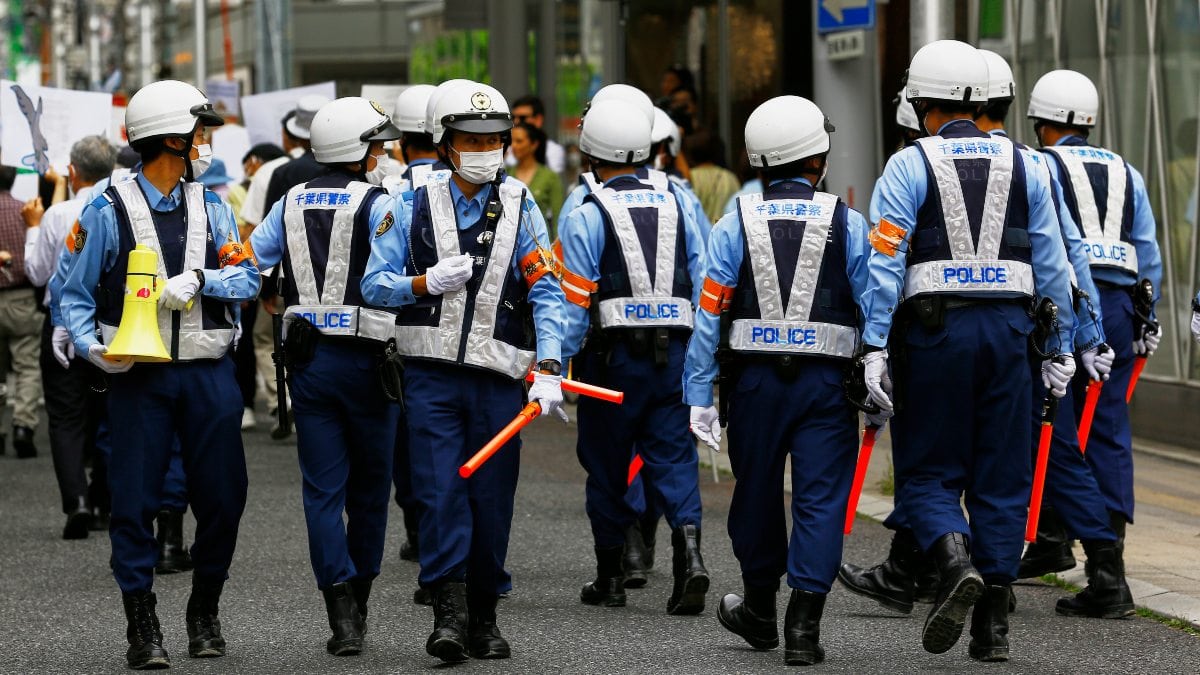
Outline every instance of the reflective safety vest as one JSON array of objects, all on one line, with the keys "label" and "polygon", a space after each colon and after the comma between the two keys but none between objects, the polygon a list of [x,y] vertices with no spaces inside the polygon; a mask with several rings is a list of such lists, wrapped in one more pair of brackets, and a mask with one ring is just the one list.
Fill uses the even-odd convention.
[{"label": "reflective safety vest", "polygon": [[[693,323],[693,308],[691,302],[691,283],[687,268],[686,239],[681,227],[682,215],[674,193],[668,190],[649,189],[636,176],[627,176],[612,182],[586,197],[598,205],[606,223],[606,245],[600,263],[598,320],[600,329],[627,328],[670,328],[691,330]],[[653,256],[653,277],[649,266]]]},{"label": "reflective safety vest", "polygon": [[435,169],[436,163],[425,163],[418,165],[411,165],[399,176],[389,176],[385,178],[382,186],[391,196],[398,196],[425,186],[431,182],[448,178],[451,172],[446,169]]},{"label": "reflective safety vest", "polygon": [[[1058,189],[1046,163],[1047,159],[1041,153],[1017,142],[1019,153],[1034,162],[1037,179],[1045,181],[1049,188],[1053,200],[1056,214],[1058,210]],[[1079,281],[1073,264],[1068,264],[1067,269],[1068,276],[1072,289],[1079,289]],[[1064,222],[1060,216],[1059,221],[1059,229],[1063,237],[1063,245],[1067,248],[1068,262],[1072,263],[1073,252],[1069,246],[1065,231],[1063,230]]]},{"label": "reflective safety vest", "polygon": [[[1114,268],[1137,275],[1139,270],[1136,248],[1131,242],[1132,218],[1132,182],[1126,162],[1119,156],[1109,150],[1083,145],[1060,145],[1043,149],[1057,160],[1066,180],[1062,181],[1068,207],[1082,230],[1081,234],[1092,266]],[[1097,202],[1097,194],[1106,195],[1103,214]]]},{"label": "reflective safety vest", "polygon": [[[140,244],[149,247],[157,255],[157,275],[163,280],[187,270],[218,268],[217,248],[214,243],[205,206],[205,187],[197,182],[181,183],[183,207],[170,213],[157,214],[160,219],[174,221],[178,229],[185,231],[180,269],[169,270],[153,212],[136,180],[120,180],[102,194],[117,207],[118,220],[126,231],[121,233],[120,263],[100,281],[112,306],[99,309],[97,316],[103,342],[110,345],[120,324],[122,304],[118,298],[123,297],[128,252]],[[158,307],[157,322],[160,335],[175,361],[218,359],[225,355],[233,341],[235,333],[230,303],[214,298],[203,297],[201,288],[188,309],[173,311]]]},{"label": "reflective safety vest", "polygon": [[[764,193],[752,193],[738,198],[738,211],[743,229],[744,261],[732,302],[733,319],[728,338],[730,348],[738,352],[787,355],[806,355],[852,358],[858,339],[855,305],[846,270],[844,235],[846,224],[844,214],[835,220],[838,209],[838,197],[816,191],[811,198],[764,198]],[[783,270],[779,259],[795,259],[795,265],[786,302],[781,287]],[[794,235],[801,228],[804,235],[797,241]]]},{"label": "reflective safety vest", "polygon": [[[932,293],[959,295],[987,294],[1002,297],[1033,296],[1035,289],[1028,232],[1028,210],[1023,163],[1016,162],[1016,147],[1008,138],[983,136],[938,136],[921,138],[915,143],[925,159],[931,186],[929,197],[919,210],[917,227],[910,247],[903,298]],[[981,134],[971,124],[968,130]]]},{"label": "reflective safety vest", "polygon": [[486,213],[471,228],[459,229],[448,177],[430,183],[415,193],[409,242],[411,252],[410,273],[421,274],[439,260],[465,253],[475,257],[475,274],[464,288],[437,296],[424,296],[400,311],[396,332],[398,353],[410,358],[434,360],[487,369],[515,379],[525,377],[535,356],[533,332],[527,329],[528,303],[523,280],[513,269],[524,189],[506,181],[499,186],[501,214],[490,237],[486,233]]},{"label": "reflective safety vest", "polygon": [[284,197],[283,221],[286,244],[284,248],[286,271],[282,290],[287,306],[284,313],[286,331],[289,317],[301,317],[309,321],[324,335],[386,341],[395,337],[395,315],[387,311],[364,307],[360,287],[370,249],[370,196],[380,193],[370,184],[339,174],[318,178],[290,189]]},{"label": "reflective safety vest", "polygon": [[[664,172],[655,169],[639,168],[635,177],[639,181],[650,186],[655,190],[665,192],[670,191],[670,177]],[[579,178],[580,184],[585,185],[590,193],[594,193],[603,188],[604,184],[597,179],[593,171],[585,171],[580,174]]]}]

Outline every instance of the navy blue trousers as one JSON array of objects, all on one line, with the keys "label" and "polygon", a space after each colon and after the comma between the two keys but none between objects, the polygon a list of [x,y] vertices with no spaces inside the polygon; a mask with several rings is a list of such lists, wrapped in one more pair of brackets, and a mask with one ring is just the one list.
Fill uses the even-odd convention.
[{"label": "navy blue trousers", "polygon": [[1103,386],[1096,409],[1085,457],[1097,481],[1107,509],[1123,514],[1129,522],[1133,522],[1134,508],[1132,438],[1126,395],[1135,359],[1132,346],[1134,316],[1131,296],[1124,290],[1101,287],[1099,291],[1106,341],[1116,354],[1110,378]]},{"label": "navy blue trousers", "polygon": [[689,430],[689,409],[682,400],[682,374],[686,341],[675,337],[669,344],[668,364],[657,368],[652,356],[634,357],[623,343],[617,342],[605,364],[602,356],[588,352],[577,358],[576,367],[581,381],[625,392],[624,402],[619,405],[583,396],[579,399],[577,456],[588,475],[586,483],[586,506],[596,546],[609,547],[623,545],[623,531],[640,517],[626,500],[629,462],[636,447],[644,462],[646,501],[661,504],[671,528],[701,524],[701,507],[698,483],[698,458],[695,442]]},{"label": "navy blue trousers", "polygon": [[505,567],[520,460],[520,437],[513,438],[467,480],[458,476],[458,468],[518,415],[526,400],[522,382],[481,369],[416,360],[407,361],[404,376],[404,394],[408,417],[411,481],[421,511],[419,538],[420,567],[419,582],[424,588],[447,581],[466,582],[470,591],[486,594],[500,594],[511,589],[511,581]]},{"label": "navy blue trousers", "polygon": [[379,574],[384,545],[391,488],[392,464],[399,406],[384,396],[379,374],[381,347],[375,343],[355,343],[321,340],[311,362],[289,370],[289,387],[293,403],[311,564],[320,590],[356,577],[372,579]]},{"label": "navy blue trousers", "polygon": [[[891,339],[907,352],[895,361],[895,378],[901,394],[901,407],[892,421],[897,495],[904,506],[904,513],[921,547],[927,550],[946,533],[968,533],[974,565],[989,584],[1007,584],[1016,578],[1031,486],[1030,435],[1029,415],[1032,408],[1032,383],[1027,340],[1034,324],[1021,304],[998,302],[947,310],[942,329],[930,330],[915,322]],[[970,525],[959,502],[964,494]]]},{"label": "navy blue trousers", "polygon": [[187,489],[196,523],[195,541],[191,549],[195,577],[205,581],[223,581],[228,575],[247,494],[247,474],[240,428],[242,403],[235,379],[232,359],[228,358],[164,364],[139,364],[125,374],[110,376],[108,403],[111,443],[110,484],[112,491],[111,532],[113,573],[122,592],[150,591],[159,550],[153,531],[154,519],[163,502],[165,481],[175,442],[179,443]]},{"label": "navy blue trousers", "polygon": [[[858,417],[854,408],[845,397],[842,385],[844,364],[829,359],[806,359],[799,375],[792,381],[783,380],[772,365],[757,364],[747,366],[738,379],[729,409],[729,456],[736,480],[729,512],[728,529],[746,587],[778,587],[780,577],[786,572],[789,588],[828,594],[840,562],[847,500],[856,465]],[[785,460],[791,457],[791,535],[789,544],[785,512],[783,483]]]}]

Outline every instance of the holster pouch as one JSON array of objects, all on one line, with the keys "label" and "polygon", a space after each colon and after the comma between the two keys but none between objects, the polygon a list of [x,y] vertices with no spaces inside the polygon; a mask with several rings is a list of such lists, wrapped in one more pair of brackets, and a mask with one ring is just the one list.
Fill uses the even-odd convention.
[{"label": "holster pouch", "polygon": [[393,337],[386,344],[383,351],[380,372],[381,386],[386,397],[390,400],[403,404],[402,387],[403,361],[396,347],[396,341]]},{"label": "holster pouch", "polygon": [[911,311],[915,319],[925,328],[932,331],[941,330],[944,326],[944,315],[945,307],[944,298],[936,295],[926,295],[910,299],[905,303],[911,307]]},{"label": "holster pouch", "polygon": [[284,350],[287,367],[293,368],[305,365],[313,360],[320,335],[319,330],[309,321],[303,317],[294,315],[288,318],[287,335],[284,341]]}]

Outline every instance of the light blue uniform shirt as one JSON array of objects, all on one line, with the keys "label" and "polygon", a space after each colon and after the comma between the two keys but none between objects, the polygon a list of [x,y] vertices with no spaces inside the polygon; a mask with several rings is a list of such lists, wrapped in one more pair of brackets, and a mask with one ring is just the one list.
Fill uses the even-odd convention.
[{"label": "light blue uniform shirt", "polygon": [[[361,285],[362,296],[367,303],[382,307],[399,307],[416,302],[412,289],[413,271],[407,268],[409,253],[409,235],[412,225],[412,208],[403,198],[395,200],[397,224],[373,240],[372,249]],[[545,274],[529,288],[527,297],[532,306],[537,342],[537,360],[551,359],[561,361],[562,307],[565,297],[557,280],[552,274]],[[525,199],[512,260],[512,268],[523,281],[524,275],[519,261],[540,247],[549,252],[548,232],[542,211],[528,192]],[[460,231],[468,229],[481,219],[489,190],[487,186],[468,199],[451,177],[449,187]],[[505,181],[519,188],[525,187],[521,182],[510,176]]]},{"label": "light blue uniform shirt", "polygon": [[[96,301],[94,294],[102,273],[110,270],[116,265],[120,249],[119,225],[115,206],[95,192],[97,198],[84,208],[80,218],[80,226],[87,234],[82,250],[73,254],[62,285],[60,307],[62,319],[74,341],[77,354],[87,355],[91,345],[97,344]],[[198,294],[234,303],[255,298],[261,284],[258,270],[249,258],[239,263],[219,269],[203,269],[205,281]],[[226,241],[239,240],[234,214],[227,204],[205,198],[205,205],[211,234],[218,248]],[[159,212],[173,211],[181,202],[183,195],[180,185],[176,185],[168,195],[162,195],[140,172],[136,179],[152,209]]]},{"label": "light blue uniform shirt", "polygon": [[[595,282],[600,276],[600,261],[607,239],[604,217],[599,206],[587,201],[570,212],[560,224],[559,237],[562,247],[562,263],[568,271]],[[682,216],[679,226],[684,235],[688,272],[692,282],[692,303],[697,306],[702,287],[706,242],[706,235],[685,203],[686,198],[675,192]],[[578,353],[586,336],[590,323],[589,310],[564,300],[564,326],[563,353],[568,359]],[[606,180],[605,185],[619,178],[627,178],[629,173]],[[647,261],[649,269],[654,269],[653,262]]]},{"label": "light blue uniform shirt", "polygon": [[[1093,267],[1092,276],[1096,281],[1123,286],[1133,286],[1142,279],[1149,279],[1154,286],[1154,301],[1157,302],[1161,295],[1162,273],[1162,260],[1156,237],[1156,222],[1150,206],[1143,176],[1131,165],[1127,164],[1131,178],[1132,195],[1134,200],[1130,239],[1135,248],[1138,260],[1140,279],[1127,271],[1115,268],[1103,267]],[[1060,169],[1056,161],[1050,161],[1051,174],[1061,183],[1063,178],[1059,173]],[[1075,136],[1067,136],[1060,139],[1055,145],[1065,145],[1071,138],[1076,145],[1083,137]],[[1095,301],[1099,296],[1093,296],[1095,305],[1099,303]]]},{"label": "light blue uniform shirt", "polygon": [[[927,197],[929,187],[926,164],[919,148],[912,146],[900,150],[890,158],[874,189],[870,210],[870,221],[877,226],[881,218],[904,229],[903,241],[896,255],[889,256],[873,248],[869,255],[870,282],[863,306],[867,318],[862,337],[866,344],[884,348],[904,289],[908,249],[917,221],[917,213]],[[1026,180],[1026,196],[1029,206],[1028,233],[1032,249],[1032,265],[1036,292],[1043,297],[1048,297],[1061,308],[1071,307],[1070,281],[1066,271],[1068,263],[1049,185],[1045,181]],[[1064,310],[1059,313],[1058,341],[1051,341],[1050,348],[1070,349],[1075,324],[1073,313]],[[1036,175],[1036,165],[1023,153],[1016,153],[1024,163],[1026,176]],[[950,124],[972,122],[954,119],[939,129],[939,133]]]},{"label": "light blue uniform shirt", "polygon": [[[719,373],[715,355],[720,336],[720,317],[704,310],[698,310],[695,315],[695,326],[688,347],[683,378],[684,401],[687,405],[707,407],[713,404],[713,383]],[[723,286],[732,288],[736,287],[744,260],[744,234],[740,216],[736,208],[731,212],[727,212],[714,227],[709,242],[705,277]],[[868,255],[870,248],[867,242],[868,228],[866,220],[859,212],[848,208],[845,235],[846,269],[855,301],[860,306],[869,284]],[[808,179],[798,178],[794,180],[812,186]]]},{"label": "light blue uniform shirt", "polygon": [[[668,175],[668,179],[677,197],[682,211],[691,215],[693,221],[700,229],[706,241],[712,225],[704,211],[699,199],[685,181],[676,177]],[[562,216],[568,215],[581,205],[586,197],[591,192],[589,184],[580,182],[566,197],[559,212]],[[638,168],[639,180],[649,185],[649,182],[641,178],[645,170],[643,166]]]},{"label": "light blue uniform shirt", "polygon": [[750,194],[763,192],[763,186],[760,179],[755,178],[745,182],[739,190],[730,197],[725,206],[723,213],[728,214],[734,212],[737,207],[737,201],[739,197]]}]

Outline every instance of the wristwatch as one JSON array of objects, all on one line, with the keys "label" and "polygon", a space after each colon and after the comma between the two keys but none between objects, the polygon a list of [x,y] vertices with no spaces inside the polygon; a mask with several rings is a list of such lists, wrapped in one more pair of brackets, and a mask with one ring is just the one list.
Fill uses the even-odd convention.
[{"label": "wristwatch", "polygon": [[562,368],[559,361],[552,359],[545,359],[537,363],[538,372],[547,375],[560,376]]},{"label": "wristwatch", "polygon": [[198,279],[200,284],[200,288],[203,289],[206,281],[204,273],[202,269],[194,269],[193,271],[196,275]]}]

